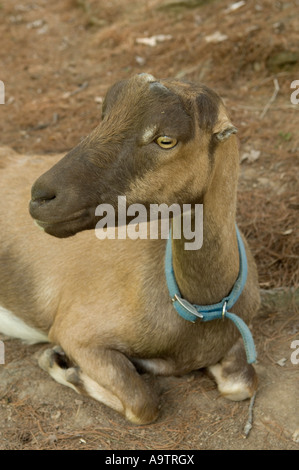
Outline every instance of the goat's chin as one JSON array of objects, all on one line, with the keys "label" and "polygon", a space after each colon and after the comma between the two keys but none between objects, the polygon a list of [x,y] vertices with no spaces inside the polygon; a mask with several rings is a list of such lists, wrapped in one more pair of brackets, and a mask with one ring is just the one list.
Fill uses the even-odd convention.
[{"label": "goat's chin", "polygon": [[59,238],[65,238],[73,236],[77,233],[83,231],[94,229],[96,224],[95,218],[93,218],[87,213],[71,220],[59,222],[51,223],[46,222],[38,220],[34,221],[36,225],[46,233],[52,236]]}]

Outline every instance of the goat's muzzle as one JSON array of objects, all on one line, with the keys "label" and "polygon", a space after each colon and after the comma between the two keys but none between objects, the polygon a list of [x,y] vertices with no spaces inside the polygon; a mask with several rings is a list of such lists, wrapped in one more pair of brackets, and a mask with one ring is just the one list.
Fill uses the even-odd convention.
[{"label": "goat's muzzle", "polygon": [[71,236],[80,231],[94,228],[96,223],[95,215],[96,199],[94,198],[93,181],[94,174],[92,174],[87,164],[83,165],[79,159],[74,166],[74,151],[65,157],[48,171],[39,177],[32,187],[29,209],[31,215],[37,224],[46,232],[59,238]]},{"label": "goat's muzzle", "polygon": [[48,212],[53,212],[53,207],[56,201],[56,196],[47,199],[43,196],[42,198],[34,198],[30,201],[29,208],[30,213],[39,227],[49,234],[61,238],[65,238],[73,235],[80,231],[94,228],[96,223],[94,215],[95,210],[90,208],[84,208],[73,213],[66,217],[61,218],[53,216],[51,217],[47,217]]}]

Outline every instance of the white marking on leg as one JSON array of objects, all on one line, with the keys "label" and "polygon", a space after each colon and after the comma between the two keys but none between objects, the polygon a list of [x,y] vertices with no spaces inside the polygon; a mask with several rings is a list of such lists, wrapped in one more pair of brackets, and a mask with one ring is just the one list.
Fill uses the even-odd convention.
[{"label": "white marking on leg", "polygon": [[69,369],[64,369],[59,366],[57,365],[59,364],[54,363],[52,367],[46,368],[41,367],[48,373],[54,380],[62,385],[66,386],[73,389],[76,393],[80,394],[80,391],[71,382],[67,381],[66,376],[66,371]]},{"label": "white marking on leg", "polygon": [[87,394],[96,400],[117,411],[120,413],[124,413],[124,407],[122,403],[116,396],[89,377],[85,373],[80,373],[80,379],[85,389]]},{"label": "white marking on leg", "polygon": [[27,343],[31,344],[43,342],[49,342],[47,334],[26,324],[24,321],[16,316],[10,311],[0,306],[0,332],[8,336],[21,339]]},{"label": "white marking on leg", "polygon": [[156,375],[171,375],[175,373],[175,369],[171,361],[169,361],[162,359],[150,359],[132,358],[132,363],[138,367],[139,367],[145,371],[149,372]]},{"label": "white marking on leg", "polygon": [[228,399],[235,401],[239,401],[247,399],[251,396],[250,390],[248,386],[244,381],[240,375],[235,376],[233,375],[227,377],[223,377],[222,371],[222,367],[219,363],[215,365],[210,367],[207,369],[211,372],[215,379],[220,393]]},{"label": "white marking on leg", "polygon": [[60,352],[60,347],[56,347],[45,350],[41,355],[38,362],[40,367],[45,371],[57,382],[72,389],[77,393],[87,395],[115,410],[121,413],[124,413],[124,407],[121,401],[111,392],[97,383],[78,368],[74,366],[66,368],[65,367],[61,367],[57,361],[57,354],[59,354],[63,357],[65,357],[63,352]]}]

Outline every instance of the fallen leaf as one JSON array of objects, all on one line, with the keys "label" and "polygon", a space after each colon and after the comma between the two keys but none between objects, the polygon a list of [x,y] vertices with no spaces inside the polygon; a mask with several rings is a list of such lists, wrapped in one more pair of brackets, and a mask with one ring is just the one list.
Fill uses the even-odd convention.
[{"label": "fallen leaf", "polygon": [[251,163],[252,162],[256,161],[260,156],[261,155],[261,151],[252,149],[248,152],[243,153],[242,157],[241,158],[241,162],[245,161],[246,160]]},{"label": "fallen leaf", "polygon": [[282,367],[286,365],[285,364],[287,360],[287,358],[283,358],[281,359],[275,363]]},{"label": "fallen leaf", "polygon": [[226,40],[227,38],[228,40],[228,36],[217,31],[211,35],[205,37],[206,42],[211,43],[218,43]]},{"label": "fallen leaf", "polygon": [[155,47],[158,43],[166,41],[172,39],[172,37],[171,35],[167,35],[159,34],[161,35],[156,35],[151,37],[143,38],[137,38],[136,41],[137,44],[141,44],[146,45],[151,47]]},{"label": "fallen leaf", "polygon": [[243,0],[240,1],[232,4],[225,10],[225,13],[228,13],[236,10],[245,5],[247,3]]}]

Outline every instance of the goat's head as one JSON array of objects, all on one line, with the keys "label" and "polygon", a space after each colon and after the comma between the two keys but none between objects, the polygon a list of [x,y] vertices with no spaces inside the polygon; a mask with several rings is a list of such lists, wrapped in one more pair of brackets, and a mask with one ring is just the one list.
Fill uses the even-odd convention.
[{"label": "goat's head", "polygon": [[187,203],[200,202],[202,195],[207,187],[213,169],[215,152],[236,129],[229,120],[222,102],[216,93],[206,87],[176,80],[157,80],[150,74],[140,74],[128,80],[120,81],[111,87],[104,100],[102,122],[83,141],[36,181],[32,189],[32,199],[30,203],[30,214],[47,233],[59,237],[66,237],[83,230],[94,228],[96,224],[95,208],[102,203],[109,203],[117,210],[118,196],[126,196],[127,204],[140,203],[146,206],[152,203],[158,204]]}]

